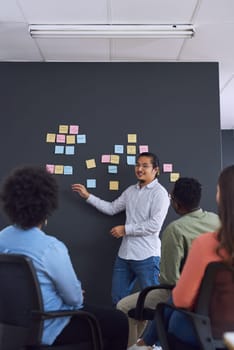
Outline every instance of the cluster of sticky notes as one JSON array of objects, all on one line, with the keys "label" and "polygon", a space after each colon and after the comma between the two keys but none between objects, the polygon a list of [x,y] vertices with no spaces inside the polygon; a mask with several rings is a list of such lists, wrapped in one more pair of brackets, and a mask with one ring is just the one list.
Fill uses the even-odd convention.
[{"label": "cluster of sticky notes", "polygon": [[[120,155],[124,154],[125,151],[127,155],[127,165],[134,165],[136,164],[137,144],[136,146],[137,140],[137,135],[135,134],[128,134],[127,137],[127,145],[125,146],[121,144],[115,144],[114,147],[114,154],[103,154],[101,157],[101,162],[103,163],[107,163],[119,165],[120,161]],[[139,150],[138,148],[139,154],[147,151],[148,153],[149,149],[148,145],[139,145]],[[108,172],[111,173],[117,173],[116,168],[115,168],[108,166]]]},{"label": "cluster of sticky notes", "polygon": [[[70,156],[75,154],[75,144],[82,144],[86,143],[86,134],[80,134],[79,131],[80,128],[79,125],[75,125],[60,124],[58,128],[58,132],[51,133],[47,133],[46,138],[46,142],[55,144],[54,147],[54,153],[57,155],[66,155]],[[73,167],[69,165],[63,165],[47,164],[46,167],[47,171],[54,174],[73,175]]]},{"label": "cluster of sticky notes", "polygon": [[163,166],[163,172],[166,173],[170,173],[170,182],[174,182],[178,180],[180,177],[180,173],[176,172],[173,172],[173,164],[171,163],[164,163]]},{"label": "cluster of sticky notes", "polygon": [[79,125],[59,125],[59,129],[58,133],[47,133],[46,138],[46,142],[49,143],[53,143],[57,144],[55,146],[54,153],[57,154],[74,155],[75,153],[75,144],[82,144],[86,143],[86,135],[84,134],[79,134]]},{"label": "cluster of sticky notes", "polygon": [[[120,163],[120,157],[125,153],[126,155],[127,165],[136,165],[136,155],[138,150],[139,153],[148,152],[150,147],[147,145],[140,145],[137,151],[137,134],[127,134],[127,145],[119,144],[114,144],[114,150],[113,154],[101,154],[101,163],[107,163],[107,170],[109,174],[118,174],[118,166]],[[109,181],[109,190],[119,190],[119,181]],[[95,159],[91,159],[86,161],[86,167],[90,169],[96,166]]]},{"label": "cluster of sticky notes", "polygon": [[65,175],[72,175],[73,173],[73,167],[69,165],[61,165],[47,164],[46,167],[47,171],[52,174],[55,174],[60,175],[58,174]]}]

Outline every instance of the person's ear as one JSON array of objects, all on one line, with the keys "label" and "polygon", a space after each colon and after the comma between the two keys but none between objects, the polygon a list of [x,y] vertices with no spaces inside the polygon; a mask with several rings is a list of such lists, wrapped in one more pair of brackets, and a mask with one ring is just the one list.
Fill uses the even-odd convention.
[{"label": "person's ear", "polygon": [[155,177],[158,177],[160,175],[160,171],[159,167],[156,167],[154,168],[155,172]]}]

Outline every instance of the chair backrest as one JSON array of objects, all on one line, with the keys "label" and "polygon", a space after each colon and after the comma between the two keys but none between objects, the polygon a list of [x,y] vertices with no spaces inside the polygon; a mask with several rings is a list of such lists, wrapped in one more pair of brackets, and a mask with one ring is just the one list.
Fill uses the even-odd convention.
[{"label": "chair backrest", "polygon": [[196,307],[195,312],[209,317],[210,321],[212,334],[214,339],[222,339],[223,333],[226,331],[234,331],[234,269],[230,267],[226,264],[221,262],[214,262],[209,264],[206,270],[200,289]]},{"label": "chair backrest", "polygon": [[0,292],[0,324],[7,324],[28,329],[28,338],[27,342],[28,344],[40,342],[43,326],[42,321],[32,322],[32,310],[43,311],[42,296],[35,271],[31,261],[28,257],[16,254],[0,254],[0,279],[1,283]]}]

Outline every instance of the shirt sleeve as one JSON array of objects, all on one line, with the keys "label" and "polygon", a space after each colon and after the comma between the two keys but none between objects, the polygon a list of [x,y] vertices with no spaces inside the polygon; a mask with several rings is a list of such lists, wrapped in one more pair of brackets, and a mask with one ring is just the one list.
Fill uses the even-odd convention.
[{"label": "shirt sleeve", "polygon": [[108,215],[114,215],[126,209],[126,199],[125,190],[117,199],[111,202],[110,202],[103,200],[92,194],[88,197],[87,202],[93,206],[101,212]]},{"label": "shirt sleeve", "polygon": [[129,223],[125,225],[125,229],[126,235],[143,236],[151,235],[157,233],[159,234],[160,231],[168,211],[169,205],[170,204],[169,197],[166,191],[161,191],[152,197],[150,211],[147,220],[138,220],[134,223]]},{"label": "shirt sleeve", "polygon": [[201,242],[200,242],[199,238],[193,241],[187,258],[180,277],[175,288],[172,290],[173,301],[176,306],[179,307],[190,309],[194,306],[198,292],[207,264],[207,262],[205,261]]},{"label": "shirt sleeve", "polygon": [[52,242],[47,252],[44,257],[44,263],[46,272],[50,277],[54,284],[60,296],[63,300],[65,304],[79,308],[82,306],[83,300],[83,294],[80,281],[78,279],[72,265],[66,246],[60,241],[56,240],[57,241]]},{"label": "shirt sleeve", "polygon": [[160,283],[173,284],[171,285],[175,285],[180,276],[181,263],[184,257],[184,250],[183,237],[177,234],[176,227],[172,224],[166,228],[162,234],[161,252],[160,271]]}]

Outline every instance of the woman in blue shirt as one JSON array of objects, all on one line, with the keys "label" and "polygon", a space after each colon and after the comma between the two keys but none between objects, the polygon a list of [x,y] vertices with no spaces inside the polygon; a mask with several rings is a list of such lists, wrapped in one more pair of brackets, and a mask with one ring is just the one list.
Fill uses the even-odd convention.
[{"label": "woman in blue shirt", "polygon": [[[58,206],[58,186],[55,178],[44,169],[37,167],[27,166],[16,170],[8,176],[3,185],[1,193],[1,198],[3,209],[13,224],[5,228],[0,233],[0,253],[13,254],[23,254],[31,258],[37,273],[42,295],[45,311],[82,309],[93,313],[99,321],[106,349],[125,350],[127,346],[128,330],[128,322],[124,314],[114,309],[83,306],[83,294],[81,284],[73,268],[66,246],[55,237],[47,235],[42,229],[47,219]],[[88,326],[74,316],[47,320],[45,321],[42,339],[43,344],[59,344],[76,343],[90,338]]]}]

